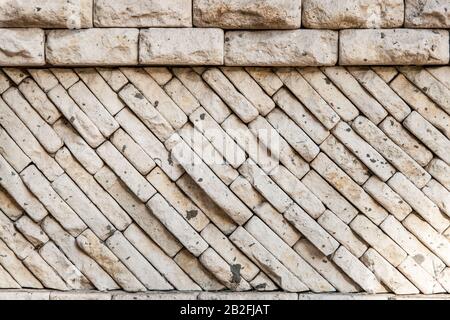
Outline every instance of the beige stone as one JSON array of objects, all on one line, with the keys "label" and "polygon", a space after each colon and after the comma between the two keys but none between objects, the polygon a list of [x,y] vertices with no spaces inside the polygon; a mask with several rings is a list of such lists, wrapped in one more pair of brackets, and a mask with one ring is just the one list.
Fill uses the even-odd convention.
[{"label": "beige stone", "polygon": [[191,0],[168,0],[161,1],[155,0],[146,0],[142,1],[126,0],[113,1],[103,0],[96,0],[94,6],[94,23],[95,27],[188,27],[192,25]]},{"label": "beige stone", "polygon": [[442,160],[435,158],[429,163],[427,167],[427,171],[437,180],[450,191],[450,166],[443,162]]},{"label": "beige stone", "polygon": [[76,29],[92,27],[92,6],[93,0],[54,0],[50,2],[43,2],[39,0],[4,0],[0,10],[0,27],[17,27],[62,28]]},{"label": "beige stone", "polygon": [[402,27],[404,18],[404,3],[400,0],[343,0],[336,1],[332,0],[303,0],[302,4],[303,8],[303,25],[307,28],[339,29],[354,28],[387,28]]},{"label": "beige stone", "polygon": [[165,28],[153,28],[140,30],[139,55],[139,60],[140,64],[160,65],[219,65],[223,64],[224,33],[222,29],[186,28],[177,29]]},{"label": "beige stone", "polygon": [[410,65],[447,64],[449,61],[449,35],[447,30],[422,30],[400,29],[391,29],[389,30],[346,30],[340,31],[340,47],[339,60],[341,65]]},{"label": "beige stone", "polygon": [[45,38],[44,31],[40,29],[0,29],[0,64],[4,66],[39,66],[45,64],[44,45]]},{"label": "beige stone", "polygon": [[293,29],[300,28],[301,20],[301,0],[282,1],[278,0],[272,0],[261,2],[256,2],[249,0],[234,0],[230,1],[218,0],[193,0],[193,18],[195,27],[217,27],[225,29]]},{"label": "beige stone", "polygon": [[337,32],[325,30],[296,30],[294,31],[230,31],[225,33],[225,64],[229,66],[312,66],[335,65],[338,59],[337,52],[337,46],[338,36]]},{"label": "beige stone", "polygon": [[47,35],[46,52],[47,63],[57,66],[66,65],[101,65],[105,66],[112,65],[133,65],[138,63],[138,37],[139,31],[136,29],[86,29],[77,31],[57,30],[50,31]]},{"label": "beige stone", "polygon": [[20,148],[8,134],[8,133],[0,127],[0,155],[4,157],[17,172],[20,172],[26,167],[30,164],[31,160]]},{"label": "beige stone", "polygon": [[429,1],[411,0],[405,0],[405,26],[412,28],[450,28],[450,4],[446,1],[433,0]]},{"label": "beige stone", "polygon": [[26,216],[22,216],[22,217],[14,223],[15,226],[25,237],[34,247],[40,247],[49,241],[48,237],[42,230],[39,225]]}]

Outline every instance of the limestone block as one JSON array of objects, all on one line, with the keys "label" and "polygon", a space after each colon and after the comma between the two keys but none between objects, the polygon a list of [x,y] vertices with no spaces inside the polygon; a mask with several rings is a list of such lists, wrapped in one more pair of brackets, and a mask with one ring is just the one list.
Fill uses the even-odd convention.
[{"label": "limestone block", "polygon": [[449,33],[445,30],[423,30],[401,29],[390,29],[388,30],[346,30],[340,31],[340,45],[339,60],[341,65],[408,65],[447,64],[449,61]]},{"label": "limestone block", "polygon": [[61,84],[66,90],[70,88],[73,85],[78,82],[79,78],[75,72],[71,69],[53,68],[50,69],[53,74],[58,80]]},{"label": "limestone block", "polygon": [[446,290],[429,274],[422,269],[415,260],[409,257],[397,268],[423,293],[426,294],[433,294],[442,293]]},{"label": "limestone block", "polygon": [[31,160],[20,148],[8,134],[8,133],[0,127],[0,145],[2,146],[0,149],[0,154],[4,159],[8,161],[11,166],[18,172],[20,172],[26,167],[30,164]]},{"label": "limestone block", "polygon": [[0,27],[16,27],[63,28],[75,29],[92,27],[92,6],[93,0],[55,0],[48,2],[43,2],[39,0],[4,0],[0,9]]},{"label": "limestone block", "polygon": [[136,29],[100,29],[94,28],[75,31],[67,30],[53,30],[47,33],[46,52],[46,58],[48,63],[56,66],[73,65],[100,65],[104,66],[113,65],[133,65],[138,63],[138,39],[139,31]]},{"label": "limestone block", "polygon": [[437,180],[450,191],[450,166],[443,162],[442,160],[436,158],[432,160],[431,161],[427,167],[427,171]]},{"label": "limestone block", "polygon": [[95,27],[188,27],[192,25],[191,21],[192,17],[191,0],[166,0],[162,1],[156,0],[146,0],[142,1],[124,0],[115,1],[101,0],[96,0],[94,6],[94,23]]},{"label": "limestone block", "polygon": [[300,28],[301,22],[301,0],[292,0],[286,1],[272,0],[261,2],[235,0],[230,1],[218,0],[193,0],[193,13],[194,25],[197,27],[217,27],[225,29],[293,29]]},{"label": "limestone block", "polygon": [[27,216],[24,216],[18,220],[14,224],[15,226],[25,237],[34,247],[40,247],[49,241],[48,237],[42,230],[38,224],[33,221]]},{"label": "limestone block", "polygon": [[274,72],[267,68],[251,67],[245,67],[245,69],[252,77],[263,89],[269,96],[273,96],[273,94],[277,92],[283,85],[281,81]]},{"label": "limestone block", "polygon": [[119,91],[122,88],[128,83],[128,80],[123,74],[120,70],[112,68],[97,67],[96,70],[101,76],[115,92]]},{"label": "limestone block", "polygon": [[313,66],[336,65],[338,57],[337,32],[325,30],[296,30],[292,31],[230,31],[225,33],[225,64],[228,66]]},{"label": "limestone block", "polygon": [[0,64],[4,66],[39,66],[45,64],[44,46],[45,38],[44,31],[40,29],[0,29]]},{"label": "limestone block", "polygon": [[174,78],[163,87],[166,92],[172,99],[183,111],[188,116],[197,109],[201,105],[197,99],[186,87],[178,78]]},{"label": "limestone block", "polygon": [[406,0],[405,3],[405,26],[412,28],[450,28],[450,4],[446,1],[433,0],[424,2],[419,0]]},{"label": "limestone block", "polygon": [[219,65],[223,64],[224,36],[223,30],[210,28],[153,28],[149,29],[143,29],[140,31],[139,54],[139,60],[140,64],[160,65]]}]

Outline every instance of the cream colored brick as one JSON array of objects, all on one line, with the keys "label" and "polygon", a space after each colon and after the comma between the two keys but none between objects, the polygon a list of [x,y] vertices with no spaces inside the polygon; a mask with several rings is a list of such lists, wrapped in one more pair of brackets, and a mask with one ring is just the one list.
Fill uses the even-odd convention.
[{"label": "cream colored brick", "polygon": [[283,84],[277,75],[268,68],[250,67],[245,67],[245,69],[252,77],[263,89],[267,94],[271,96],[279,90],[283,85]]},{"label": "cream colored brick", "polygon": [[200,104],[196,97],[188,90],[178,78],[174,78],[168,82],[164,87],[165,92],[169,95],[174,102],[182,109],[184,113],[188,116],[198,108],[200,107]]},{"label": "cream colored brick", "polygon": [[450,192],[444,188],[441,184],[435,180],[430,180],[428,184],[421,191],[440,208],[440,210],[448,216],[450,216]]},{"label": "cream colored brick", "polygon": [[42,230],[38,224],[33,221],[27,216],[23,216],[13,224],[25,237],[34,247],[41,247],[50,240]]},{"label": "cream colored brick", "polygon": [[67,89],[74,85],[74,84],[78,82],[79,78],[77,74],[71,69],[61,68],[52,68],[50,69],[53,74],[58,80],[65,89]]},{"label": "cream colored brick", "polygon": [[408,257],[402,264],[398,266],[398,268],[423,294],[432,294],[441,293],[445,292],[441,285],[429,274],[422,269],[412,258]]},{"label": "cream colored brick", "polygon": [[432,160],[431,161],[427,167],[427,171],[437,180],[443,185],[450,191],[450,166],[443,162],[442,160],[436,158]]},{"label": "cream colored brick", "polygon": [[13,221],[15,221],[23,215],[24,211],[8,193],[3,187],[0,187],[0,211],[2,211],[7,217]]},{"label": "cream colored brick", "polygon": [[16,171],[20,172],[31,163],[30,159],[20,148],[8,134],[8,133],[0,127],[0,154]]},{"label": "cream colored brick", "polygon": [[[97,67],[96,70],[101,76],[116,93],[128,83],[128,80],[123,74],[120,70],[112,68],[107,68]],[[110,112],[114,115],[116,113],[112,112]],[[101,100],[100,96],[99,98],[98,96],[99,100]]]},{"label": "cream colored brick", "polygon": [[36,251],[32,251],[23,261],[24,265],[38,278],[45,288],[63,291],[69,289],[65,283],[57,274],[42,258]]}]

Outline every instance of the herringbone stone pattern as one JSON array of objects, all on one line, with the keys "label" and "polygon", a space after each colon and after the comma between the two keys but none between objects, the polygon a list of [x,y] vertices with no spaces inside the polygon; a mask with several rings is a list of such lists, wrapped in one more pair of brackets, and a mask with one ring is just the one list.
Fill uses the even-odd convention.
[{"label": "herringbone stone pattern", "polygon": [[159,68],[1,69],[0,80],[0,288],[22,288],[68,290],[183,291],[260,291],[422,294],[450,293],[450,67],[428,68],[403,67],[345,68]]}]

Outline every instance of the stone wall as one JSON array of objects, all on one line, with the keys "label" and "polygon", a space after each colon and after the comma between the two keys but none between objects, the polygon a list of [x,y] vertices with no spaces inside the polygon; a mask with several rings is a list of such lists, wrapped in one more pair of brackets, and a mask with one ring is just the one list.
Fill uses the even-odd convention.
[{"label": "stone wall", "polygon": [[2,0],[0,7],[0,66],[66,66],[185,65],[272,66],[391,65],[441,65],[449,63],[449,44],[450,4],[448,0],[271,0],[258,1],[246,0],[57,0],[50,1],[31,0]]},{"label": "stone wall", "polygon": [[209,299],[364,299],[371,293],[382,299],[400,299],[422,294],[447,298],[450,291],[450,83],[449,50],[450,0],[267,0],[261,1],[239,0],[0,0],[0,290],[0,299],[160,299],[164,298]]}]

